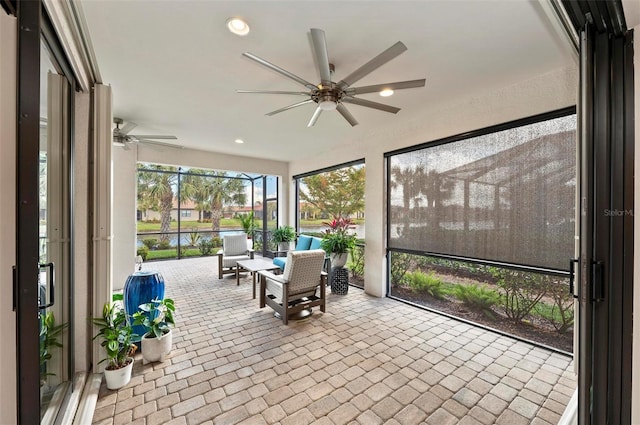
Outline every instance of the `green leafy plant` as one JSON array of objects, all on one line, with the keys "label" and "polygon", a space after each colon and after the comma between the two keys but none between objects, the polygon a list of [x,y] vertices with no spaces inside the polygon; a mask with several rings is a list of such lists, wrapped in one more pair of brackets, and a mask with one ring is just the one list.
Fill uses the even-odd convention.
[{"label": "green leafy plant", "polygon": [[249,213],[245,214],[237,214],[236,217],[240,222],[241,226],[249,239],[253,238],[254,234],[257,229],[257,226],[254,220],[254,212],[250,211]]},{"label": "green leafy plant", "polygon": [[149,249],[147,246],[144,246],[137,248],[137,255],[142,257],[143,261],[146,261],[147,257],[149,253]]},{"label": "green leafy plant", "polygon": [[128,325],[123,307],[119,303],[109,302],[104,304],[102,318],[93,318],[92,323],[98,327],[98,332],[93,339],[102,338],[101,346],[106,350],[107,358],[101,361],[107,361],[106,369],[111,370],[117,370],[129,364],[129,357],[133,355],[137,347],[133,342],[133,338],[138,336],[132,332],[132,327]]},{"label": "green leafy plant", "polygon": [[206,255],[210,255],[213,249],[214,245],[212,239],[208,239],[204,238],[200,241],[198,247],[200,251],[201,255],[205,256]]},{"label": "green leafy plant", "polygon": [[536,305],[546,294],[548,289],[545,283],[545,276],[539,274],[505,269],[498,269],[494,271],[494,275],[497,279],[497,284],[502,293],[502,306],[507,317],[516,323],[522,322],[532,311]]},{"label": "green leafy plant", "polygon": [[553,304],[549,305],[541,302],[535,306],[536,313],[544,320],[551,324],[558,333],[564,333],[570,330],[574,324],[574,302],[572,294],[569,292],[568,285],[548,278],[549,282],[547,293],[553,300]]},{"label": "green leafy plant", "polygon": [[425,292],[434,298],[439,299],[444,299],[447,292],[442,280],[436,277],[433,272],[426,274],[420,271],[407,273],[406,278],[410,287],[415,291],[420,292]]},{"label": "green leafy plant", "polygon": [[159,338],[170,331],[169,325],[174,326],[175,324],[173,314],[175,311],[175,305],[173,300],[168,297],[163,300],[155,299],[148,303],[142,304],[139,307],[140,311],[135,312],[132,316],[134,321],[133,326],[141,325],[145,327],[148,332],[144,335],[150,338]]},{"label": "green leafy plant", "polygon": [[391,285],[402,286],[409,284],[407,280],[406,275],[412,263],[412,255],[404,253],[395,252],[391,252],[390,270],[391,278]]},{"label": "green leafy plant", "polygon": [[356,242],[356,238],[355,235],[349,234],[344,230],[338,230],[331,233],[325,233],[321,242],[321,246],[327,253],[341,254],[351,252],[355,246]]},{"label": "green leafy plant", "polygon": [[272,231],[272,238],[273,242],[277,243],[286,242],[291,242],[295,240],[296,234],[294,228],[290,226],[281,226],[276,229]]},{"label": "green leafy plant", "polygon": [[193,247],[197,246],[201,239],[201,235],[197,232],[197,229],[193,228],[192,228],[190,233],[188,233],[187,238],[187,244],[188,246]]},{"label": "green leafy plant", "polygon": [[500,295],[497,291],[475,284],[469,285],[456,285],[453,290],[453,295],[464,304],[471,308],[482,312],[486,316],[492,320],[496,320],[492,307],[500,301]]},{"label": "green leafy plant", "polygon": [[47,372],[47,363],[52,357],[51,351],[55,348],[61,348],[64,346],[59,342],[58,338],[68,326],[68,323],[56,325],[53,312],[47,312],[43,314],[40,314],[39,353],[40,375],[40,385],[42,386],[47,376],[52,376],[56,374]]},{"label": "green leafy plant", "polygon": [[154,249],[157,247],[158,243],[158,239],[154,238],[146,238],[142,240],[143,245],[147,247],[150,250]]},{"label": "green leafy plant", "polygon": [[163,239],[159,241],[157,245],[157,249],[162,250],[166,250],[172,248],[170,241],[167,239]]},{"label": "green leafy plant", "polygon": [[357,245],[352,249],[348,268],[352,272],[352,276],[361,278],[364,277],[364,245]]}]

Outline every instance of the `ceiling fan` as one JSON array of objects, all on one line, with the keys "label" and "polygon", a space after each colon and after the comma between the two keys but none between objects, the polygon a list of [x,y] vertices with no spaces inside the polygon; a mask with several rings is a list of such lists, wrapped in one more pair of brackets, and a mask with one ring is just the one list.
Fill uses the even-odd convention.
[{"label": "ceiling fan", "polygon": [[129,149],[128,145],[135,143],[142,143],[161,146],[177,148],[184,148],[184,146],[168,143],[160,142],[148,139],[173,140],[177,140],[177,136],[159,135],[138,135],[130,134],[128,133],[138,125],[132,122],[127,122],[121,129],[120,126],[125,121],[121,118],[114,118],[114,122],[117,126],[113,131],[113,145],[124,147],[125,151]]},{"label": "ceiling fan", "polygon": [[402,42],[398,42],[378,55],[337,83],[332,81],[332,75],[335,69],[329,61],[324,30],[312,28],[311,33],[312,44],[321,79],[320,83],[315,85],[249,52],[242,53],[244,56],[293,80],[307,88],[308,91],[239,90],[238,93],[279,94],[283,94],[304,96],[309,98],[305,100],[265,114],[271,116],[287,110],[311,103],[318,104],[307,126],[313,126],[323,111],[336,110],[353,126],[358,125],[357,121],[344,105],[346,103],[367,107],[396,114],[401,109],[391,106],[355,97],[355,95],[401,89],[424,87],[426,80],[422,79],[358,87],[350,87],[354,83],[407,50],[407,48]]}]

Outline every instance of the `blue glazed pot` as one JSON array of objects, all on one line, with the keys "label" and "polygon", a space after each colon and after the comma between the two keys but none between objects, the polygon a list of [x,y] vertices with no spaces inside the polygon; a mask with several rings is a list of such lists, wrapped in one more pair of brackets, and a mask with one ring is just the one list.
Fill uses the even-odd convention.
[{"label": "blue glazed pot", "polygon": [[[139,310],[138,306],[142,304],[148,303],[155,299],[164,300],[165,285],[163,277],[160,273],[154,272],[138,271],[128,277],[125,283],[123,294],[125,311],[127,315],[127,320],[131,325],[131,315]],[[141,325],[133,326],[133,333],[138,335],[134,340],[135,342],[140,341],[141,337],[146,333],[146,328]]]}]

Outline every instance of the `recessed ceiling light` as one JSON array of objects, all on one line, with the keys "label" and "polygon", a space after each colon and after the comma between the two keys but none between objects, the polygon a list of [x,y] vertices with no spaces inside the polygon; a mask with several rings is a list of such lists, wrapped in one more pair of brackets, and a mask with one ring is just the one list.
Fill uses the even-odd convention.
[{"label": "recessed ceiling light", "polygon": [[229,18],[227,21],[227,26],[230,32],[237,35],[244,36],[248,34],[250,30],[249,25],[243,20],[239,18]]},{"label": "recessed ceiling light", "polygon": [[241,139],[235,139],[235,141],[234,142],[238,144],[242,144],[245,142]]},{"label": "recessed ceiling light", "polygon": [[394,91],[390,89],[385,89],[379,92],[380,97],[381,96],[384,97],[388,97],[394,94]]}]

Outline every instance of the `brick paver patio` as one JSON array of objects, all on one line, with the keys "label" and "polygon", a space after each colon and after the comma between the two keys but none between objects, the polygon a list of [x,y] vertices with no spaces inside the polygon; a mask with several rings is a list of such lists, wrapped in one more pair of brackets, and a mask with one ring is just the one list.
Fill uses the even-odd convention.
[{"label": "brick paver patio", "polygon": [[146,263],[143,270],[160,270],[166,279],[166,295],[176,301],[177,313],[173,352],[165,362],[143,365],[138,354],[130,384],[118,391],[107,390],[103,383],[94,416],[94,424],[274,424],[434,424],[556,424],[576,386],[571,358],[391,300],[371,297],[355,287],[345,296],[329,294],[326,314],[316,309],[310,318],[283,326],[269,308],[259,309],[257,300],[252,299],[251,279],[247,274],[238,287],[232,274],[218,281],[215,258],[198,258],[188,260]]}]

